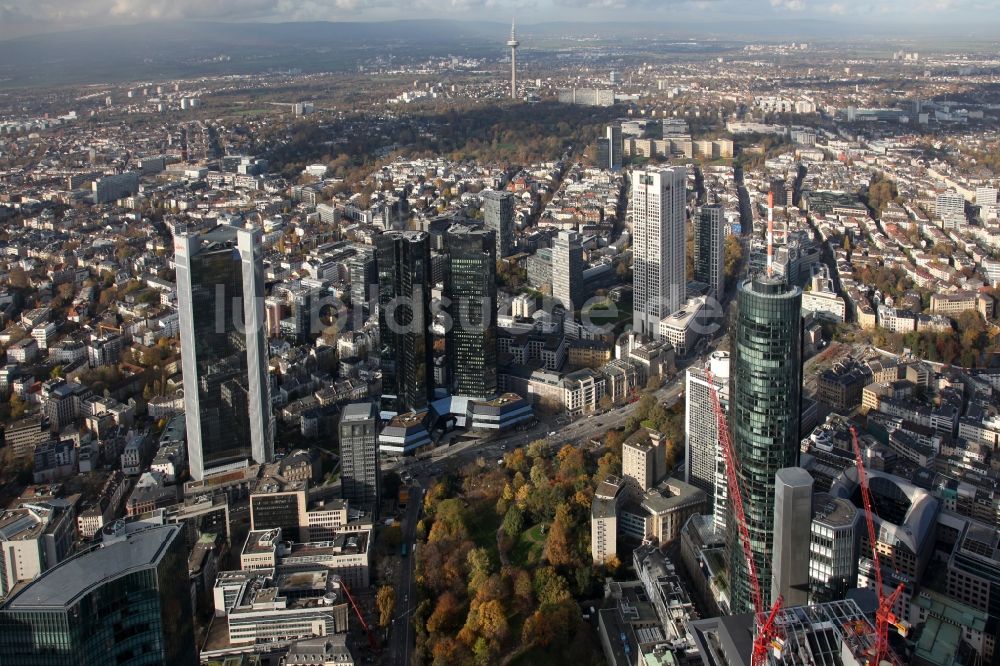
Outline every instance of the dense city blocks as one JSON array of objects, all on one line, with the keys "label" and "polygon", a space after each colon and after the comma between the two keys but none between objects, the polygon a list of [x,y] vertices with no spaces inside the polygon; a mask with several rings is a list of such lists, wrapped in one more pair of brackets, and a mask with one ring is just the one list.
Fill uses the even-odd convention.
[{"label": "dense city blocks", "polygon": [[5,0],[0,3],[0,666],[884,666],[1000,666],[1000,13],[988,2],[536,0],[532,2],[267,1]]}]

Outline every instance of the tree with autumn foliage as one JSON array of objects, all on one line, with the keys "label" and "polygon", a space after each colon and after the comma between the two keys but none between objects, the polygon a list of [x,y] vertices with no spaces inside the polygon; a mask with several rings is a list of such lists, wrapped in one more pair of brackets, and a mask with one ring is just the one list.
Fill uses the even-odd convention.
[{"label": "tree with autumn foliage", "polygon": [[387,628],[391,620],[395,605],[395,592],[393,587],[385,585],[379,588],[376,594],[376,603],[379,613],[379,623],[382,628]]}]

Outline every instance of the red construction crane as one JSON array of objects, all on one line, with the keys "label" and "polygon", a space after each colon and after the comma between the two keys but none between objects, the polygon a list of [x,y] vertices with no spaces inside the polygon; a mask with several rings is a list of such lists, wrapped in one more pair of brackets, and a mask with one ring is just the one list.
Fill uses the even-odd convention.
[{"label": "red construction crane", "polygon": [[341,577],[341,586],[345,594],[360,622],[363,629],[366,633],[371,649],[377,654],[381,654],[381,649],[373,631],[365,620],[361,611],[350,592],[346,583]]},{"label": "red construction crane", "polygon": [[891,651],[888,640],[888,625],[893,624],[904,638],[909,630],[909,623],[897,618],[893,611],[894,606],[900,597],[905,586],[901,582],[891,595],[884,594],[883,583],[870,489],[856,428],[850,427],[859,481],[865,510],[868,533],[872,551],[872,556],[878,605],[876,612],[875,643],[874,652],[868,660],[868,666],[878,666],[887,658],[893,663],[899,663]]},{"label": "red construction crane", "polygon": [[754,639],[752,654],[752,666],[761,666],[765,663],[768,648],[773,647],[780,652],[781,643],[777,638],[777,629],[775,619],[783,604],[783,598],[780,594],[769,611],[765,608],[756,565],[752,550],[749,533],[746,521],[742,495],[736,470],[736,458],[730,437],[725,413],[722,408],[711,370],[706,366],[705,373],[717,425],[720,446],[725,460],[729,501],[732,505],[750,581],[752,603],[757,614],[767,614],[765,619]]}]

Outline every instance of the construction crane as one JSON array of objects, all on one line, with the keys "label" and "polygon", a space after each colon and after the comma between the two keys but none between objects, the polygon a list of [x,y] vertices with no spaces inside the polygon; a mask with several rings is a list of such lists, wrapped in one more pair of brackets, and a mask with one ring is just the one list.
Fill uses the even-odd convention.
[{"label": "construction crane", "polygon": [[348,600],[360,622],[363,629],[366,633],[371,649],[377,654],[381,654],[381,649],[373,631],[364,618],[359,607],[351,594],[345,581],[341,577],[341,586]]},{"label": "construction crane", "polygon": [[888,595],[884,593],[883,583],[870,489],[856,428],[850,428],[859,482],[865,509],[868,533],[872,551],[872,556],[878,605],[876,612],[875,643],[874,652],[867,661],[868,666],[878,666],[887,660],[893,663],[899,663],[891,651],[888,639],[888,628],[890,624],[895,626],[900,635],[905,637],[909,631],[909,623],[896,617],[893,608],[903,592],[904,584],[900,583],[892,594]]},{"label": "construction crane", "polygon": [[752,653],[752,666],[762,666],[765,662],[769,648],[780,654],[783,644],[777,635],[776,618],[783,605],[783,597],[779,595],[768,612],[765,607],[756,564],[752,550],[745,514],[742,495],[736,470],[736,460],[726,420],[710,368],[706,366],[705,373],[717,425],[720,447],[724,454],[729,501],[732,505],[750,581],[752,600],[755,612],[759,615],[766,614],[765,619],[754,638]]}]

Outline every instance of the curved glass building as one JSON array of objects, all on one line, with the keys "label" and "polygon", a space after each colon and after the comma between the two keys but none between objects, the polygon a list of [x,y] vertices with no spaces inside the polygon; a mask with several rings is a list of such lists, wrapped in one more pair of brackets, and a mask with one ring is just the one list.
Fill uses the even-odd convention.
[{"label": "curved glass building", "polygon": [[[779,469],[798,465],[802,381],[801,289],[785,284],[783,279],[758,275],[742,283],[739,288],[731,368],[729,427],[739,467],[738,475],[744,498],[744,506],[764,602],[768,601],[771,592],[775,477]],[[727,544],[731,585],[731,611],[735,613],[753,611],[749,580],[734,518],[727,516]]]},{"label": "curved glass building", "polygon": [[198,662],[187,570],[187,550],[180,526],[166,525],[143,529],[79,554],[49,570],[11,597],[0,612],[0,666],[196,666]]}]

